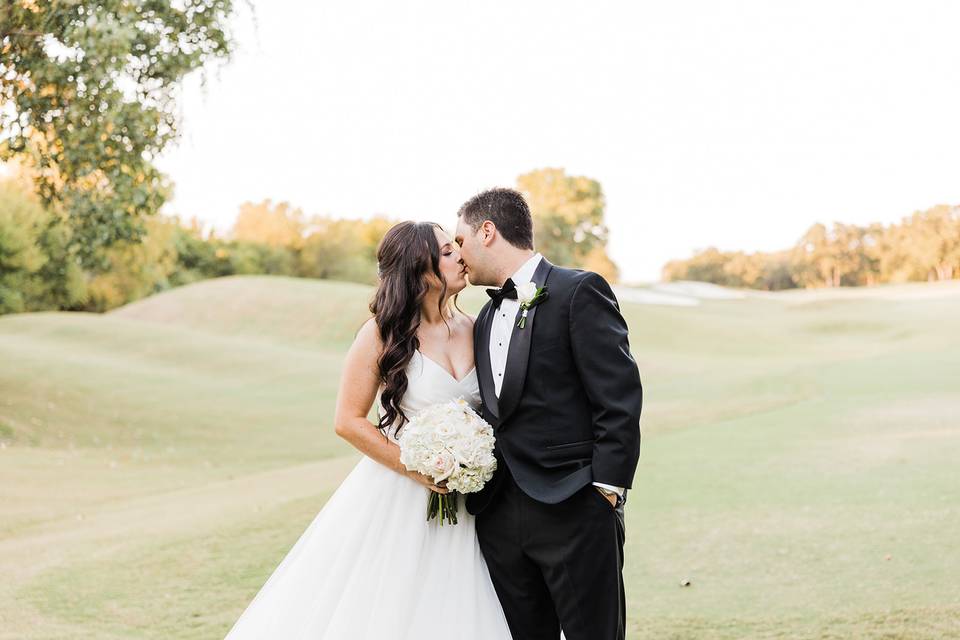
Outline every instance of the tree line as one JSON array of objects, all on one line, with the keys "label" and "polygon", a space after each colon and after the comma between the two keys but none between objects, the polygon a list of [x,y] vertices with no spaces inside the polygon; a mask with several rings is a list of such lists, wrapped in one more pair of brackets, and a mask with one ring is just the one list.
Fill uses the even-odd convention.
[{"label": "tree line", "polygon": [[70,245],[71,228],[48,211],[39,198],[12,180],[0,182],[0,313],[48,310],[106,311],[151,294],[204,279],[239,274],[264,274],[324,278],[373,283],[376,273],[376,241],[392,222],[383,217],[355,220],[316,217],[306,220],[300,211],[285,203],[260,202],[242,204],[234,229],[222,236],[205,229],[198,221],[158,215],[144,221],[144,230],[135,239],[117,240],[97,251],[94,260],[79,260]]},{"label": "tree line", "polygon": [[696,252],[690,259],[669,261],[662,269],[662,280],[696,280],[725,286],[768,290],[869,285],[918,281],[948,280],[960,278],[960,206],[939,205],[904,218],[898,223],[887,225],[875,223],[864,226],[836,222],[830,227],[818,223],[809,228],[792,248],[774,252],[721,251],[712,247]]},{"label": "tree line", "polygon": [[[308,215],[286,202],[243,203],[231,229],[222,235],[207,230],[197,220],[155,215],[142,220],[143,229],[136,237],[111,241],[81,255],[75,250],[75,228],[36,193],[33,178],[25,171],[0,183],[0,313],[49,310],[105,311],[163,290],[208,278],[245,274],[263,274],[341,280],[374,285],[377,277],[376,252],[380,240],[395,220],[380,215],[364,220]],[[608,233],[603,221],[605,204],[600,183],[587,177],[566,175],[562,169],[542,169],[519,176],[517,183],[532,204],[539,250],[556,261],[595,270],[614,280],[618,272],[606,252]]]}]

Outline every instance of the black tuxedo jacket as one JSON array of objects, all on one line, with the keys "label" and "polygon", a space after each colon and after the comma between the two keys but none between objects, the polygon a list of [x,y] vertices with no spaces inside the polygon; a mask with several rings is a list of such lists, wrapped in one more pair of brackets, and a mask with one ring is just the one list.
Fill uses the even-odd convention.
[{"label": "black tuxedo jacket", "polygon": [[607,282],[596,273],[553,266],[543,257],[534,274],[533,281],[547,288],[547,299],[529,310],[524,328],[516,327],[519,314],[515,317],[501,393],[497,399],[489,356],[489,341],[494,309],[490,301],[479,312],[474,329],[475,359],[483,405],[483,416],[495,429],[498,470],[481,492],[466,495],[467,511],[477,515],[496,497],[506,466],[523,492],[543,503],[559,503],[594,481],[630,489],[639,458],[642,389],[638,368],[629,348],[628,330],[615,297]]}]

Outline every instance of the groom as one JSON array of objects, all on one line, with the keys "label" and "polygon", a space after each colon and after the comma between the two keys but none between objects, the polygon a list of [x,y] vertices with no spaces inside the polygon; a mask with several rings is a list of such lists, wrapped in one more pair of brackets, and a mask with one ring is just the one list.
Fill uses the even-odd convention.
[{"label": "groom", "polygon": [[622,573],[623,562],[625,489],[630,488],[639,457],[642,392],[638,368],[629,350],[627,326],[608,283],[596,273],[554,266],[534,250],[531,213],[522,195],[510,189],[491,189],[470,199],[459,210],[456,237],[471,284],[499,287],[487,290],[491,298],[478,315],[474,330],[475,356],[485,419],[495,427],[498,472],[480,493],[467,495],[466,508],[475,515],[478,539],[515,640],[558,640],[561,627],[567,640],[611,640],[625,637],[625,600]]}]

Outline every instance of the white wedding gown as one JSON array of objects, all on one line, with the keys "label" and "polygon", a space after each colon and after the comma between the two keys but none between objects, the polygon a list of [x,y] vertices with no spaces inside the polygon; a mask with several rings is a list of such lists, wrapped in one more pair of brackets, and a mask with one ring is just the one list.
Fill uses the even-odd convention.
[{"label": "white wedding gown", "polygon": [[[299,538],[229,632],[225,640],[394,640],[454,636],[461,640],[509,640],[511,636],[477,541],[473,516],[467,513],[460,497],[457,526],[425,520],[429,489],[364,456]],[[445,368],[416,351],[407,369],[409,385],[401,405],[408,417],[429,405],[462,397],[476,408],[481,402],[475,368],[458,382]]]}]

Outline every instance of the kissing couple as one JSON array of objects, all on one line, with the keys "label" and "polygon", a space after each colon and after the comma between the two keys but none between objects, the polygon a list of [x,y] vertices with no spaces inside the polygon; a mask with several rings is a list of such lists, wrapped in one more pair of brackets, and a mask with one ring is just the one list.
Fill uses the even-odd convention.
[{"label": "kissing couple", "polygon": [[[372,316],[359,330],[343,364],[334,420],[335,431],[364,455],[267,580],[227,635],[227,640],[416,640],[448,633],[464,640],[575,640],[612,640],[625,638],[624,507],[639,459],[642,390],[638,368],[629,348],[628,328],[609,284],[597,273],[554,265],[535,250],[530,207],[519,192],[498,187],[473,196],[459,210],[454,238],[435,223],[401,222],[387,231],[378,248],[379,283],[369,308]],[[429,499],[453,498],[446,481],[401,463],[403,428],[412,428],[425,410],[455,401],[493,433],[491,475],[480,489],[455,500],[456,524],[423,517]],[[475,318],[459,310],[455,298],[469,283],[486,288],[490,298]],[[368,419],[376,401],[377,420]]]}]

